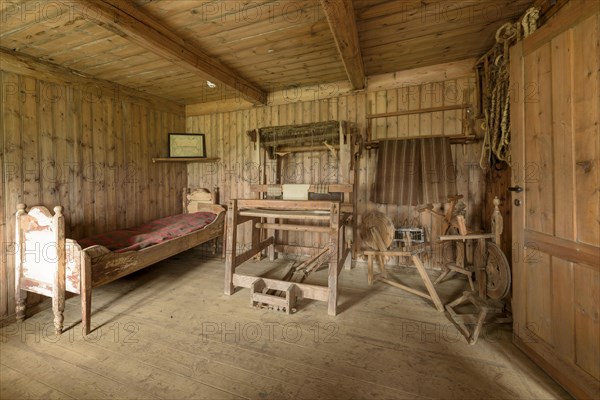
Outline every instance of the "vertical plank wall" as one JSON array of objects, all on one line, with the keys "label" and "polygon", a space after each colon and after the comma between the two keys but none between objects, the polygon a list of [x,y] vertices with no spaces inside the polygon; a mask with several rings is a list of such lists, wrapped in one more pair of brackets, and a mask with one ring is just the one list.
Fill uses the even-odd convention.
[{"label": "vertical plank wall", "polygon": [[[80,85],[72,86],[0,70],[2,88],[1,121],[2,130],[0,171],[3,177],[0,190],[0,241],[3,247],[0,274],[0,321],[14,314],[14,262],[11,256],[14,252],[14,215],[17,204],[23,202],[29,206],[43,205],[49,208],[59,205],[64,207],[67,236],[76,239],[110,230],[134,225],[156,218],[181,212],[181,189],[186,186],[186,167],[181,163],[153,164],[150,158],[167,156],[168,132],[183,132],[185,128],[184,108],[158,101],[118,94],[112,96],[91,91]],[[30,293],[29,301],[34,304],[40,298]]]},{"label": "vertical plank wall", "polygon": [[[244,110],[186,117],[186,132],[198,132],[207,134],[207,156],[221,159],[215,164],[188,163],[188,183],[192,186],[219,187],[221,194],[221,203],[225,204],[230,198],[250,197],[249,184],[256,182],[257,170],[253,156],[253,146],[246,134],[247,130],[266,126],[296,124],[334,120],[345,120],[357,123],[363,135],[366,128],[366,115],[406,110],[412,110],[475,102],[475,84],[473,75],[462,78],[413,86],[404,86],[392,89],[352,94],[329,99],[280,104]],[[372,139],[437,135],[453,136],[462,134],[463,111],[444,111],[373,120]],[[468,226],[477,229],[483,228],[483,202],[485,191],[485,173],[478,167],[481,142],[464,145],[453,145],[452,150],[456,167],[458,192],[464,195],[468,207],[467,216]],[[375,177],[376,150],[363,152],[358,164],[359,172],[356,187],[358,191],[358,216],[369,210],[378,209],[386,213],[396,225],[409,226],[423,225],[434,237],[439,235],[440,223],[434,218],[417,213],[414,207],[399,205],[379,205],[371,202],[370,195]],[[304,172],[298,175],[323,181],[328,179],[327,164],[332,159],[315,152],[296,157],[296,168]],[[248,246],[248,232],[240,229],[239,241]],[[313,243],[319,243],[319,238],[309,239]],[[443,205],[435,205],[439,210]]]}]

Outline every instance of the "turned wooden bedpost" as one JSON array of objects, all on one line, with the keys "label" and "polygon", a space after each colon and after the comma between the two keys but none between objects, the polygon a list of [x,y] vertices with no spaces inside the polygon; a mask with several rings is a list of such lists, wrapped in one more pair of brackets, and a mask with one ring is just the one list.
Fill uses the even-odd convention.
[{"label": "turned wooden bedpost", "polygon": [[62,333],[64,316],[63,316],[65,301],[65,284],[66,286],[65,275],[66,266],[65,229],[64,218],[61,205],[54,207],[55,214],[53,218],[53,228],[55,236],[56,254],[56,268],[54,272],[52,292],[52,305],[54,316],[54,321],[55,331],[58,336]]},{"label": "turned wooden bedpost", "polygon": [[24,242],[22,232],[21,217],[27,214],[25,210],[26,208],[25,204],[21,203],[17,205],[17,211],[15,217],[16,222],[15,237],[15,290],[16,312],[16,319],[21,322],[24,320],[25,316],[27,292],[22,290],[21,291],[22,265],[22,258]]}]

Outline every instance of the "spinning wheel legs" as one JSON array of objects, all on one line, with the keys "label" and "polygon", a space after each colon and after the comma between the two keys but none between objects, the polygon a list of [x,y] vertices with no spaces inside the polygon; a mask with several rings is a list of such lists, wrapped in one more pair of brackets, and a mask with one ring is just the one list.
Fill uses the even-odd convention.
[{"label": "spinning wheel legs", "polygon": [[[466,339],[469,344],[475,344],[479,336],[484,323],[488,322],[489,317],[495,316],[495,322],[511,322],[511,318],[504,315],[504,304],[500,301],[507,296],[510,290],[510,267],[503,253],[496,244],[487,242],[483,239],[478,239],[476,251],[476,267],[478,286],[478,293],[474,289],[473,284],[469,275],[469,281],[472,290],[463,292],[461,296],[445,306],[446,310],[452,320]],[[474,314],[456,314],[455,307],[470,302],[478,311]],[[472,333],[469,329],[468,324],[473,326]]]},{"label": "spinning wheel legs", "polygon": [[[446,309],[451,319],[457,326],[459,330],[467,340],[468,344],[472,345],[476,343],[480,334],[483,324],[487,321],[490,316],[501,314],[504,312],[504,306],[502,302],[496,300],[490,299],[485,300],[479,297],[475,292],[469,291],[465,291],[460,297],[445,306]],[[453,308],[469,302],[476,307],[478,313],[468,314],[457,314]],[[511,322],[505,317],[495,318],[495,322]],[[469,329],[468,325],[473,325],[472,333]]]}]

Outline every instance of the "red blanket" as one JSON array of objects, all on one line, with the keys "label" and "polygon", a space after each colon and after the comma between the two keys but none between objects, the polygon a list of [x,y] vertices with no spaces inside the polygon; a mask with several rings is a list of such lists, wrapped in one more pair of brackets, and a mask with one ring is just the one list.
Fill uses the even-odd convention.
[{"label": "red blanket", "polygon": [[216,214],[208,212],[195,212],[197,213],[184,214],[158,219],[136,227],[112,231],[84,239],[76,240],[83,249],[95,245],[101,245],[112,251],[117,252],[135,251],[146,248],[153,245],[182,236],[201,229],[215,220]]}]

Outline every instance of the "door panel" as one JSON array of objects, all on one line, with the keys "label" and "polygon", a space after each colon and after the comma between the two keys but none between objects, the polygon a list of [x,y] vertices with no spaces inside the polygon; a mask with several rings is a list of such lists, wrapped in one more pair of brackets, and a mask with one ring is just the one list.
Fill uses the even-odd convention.
[{"label": "door panel", "polygon": [[598,342],[600,339],[599,319],[600,313],[600,286],[598,277],[599,273],[585,266],[576,263],[574,267],[575,305],[575,350],[576,348],[575,360],[576,364],[596,379],[600,379],[600,358]]},{"label": "door panel", "polygon": [[557,257],[552,257],[552,292],[554,295],[552,298],[552,310],[561,318],[553,318],[552,323],[552,329],[554,333],[554,339],[553,344],[555,349],[559,354],[567,359],[574,359],[575,354],[574,351],[575,342],[573,336],[574,326],[574,292],[573,263]]},{"label": "door panel", "polygon": [[576,208],[577,237],[578,241],[596,246],[600,246],[600,223],[598,219],[600,204],[600,167],[598,163],[599,133],[598,129],[600,93],[598,87],[600,56],[598,29],[600,18],[596,16],[587,19],[573,29],[573,106],[576,111],[573,115],[573,128],[576,133],[575,148]]},{"label": "door panel", "polygon": [[511,114],[513,175],[512,186],[521,185],[525,191],[512,194],[512,200],[519,200],[521,205],[513,207],[513,308],[515,343],[576,397],[593,398],[600,393],[600,102],[600,3],[582,0],[566,4],[554,20],[511,49]]},{"label": "door panel", "polygon": [[526,151],[525,155],[529,168],[527,179],[527,193],[529,204],[526,214],[526,227],[533,230],[549,234],[554,234],[554,212],[552,198],[548,193],[553,191],[553,176],[546,171],[552,171],[553,166],[552,145],[552,111],[551,107],[552,101],[552,89],[550,55],[550,44],[546,44],[524,58],[525,72],[524,79],[526,83],[534,83],[532,95],[524,104],[527,120],[525,141]]},{"label": "door panel", "polygon": [[551,300],[550,281],[551,270],[550,257],[548,254],[538,252],[529,258],[526,264],[527,302],[527,307],[526,320],[528,328],[537,336],[548,343],[552,343],[551,316]]},{"label": "door panel", "polygon": [[553,171],[554,179],[554,202],[555,236],[575,241],[574,207],[575,183],[572,168],[562,168],[566,165],[573,165],[573,137],[571,103],[571,86],[565,78],[572,76],[572,31],[569,30],[554,38],[551,43],[552,67],[552,115],[553,119],[552,134],[554,167]]}]

